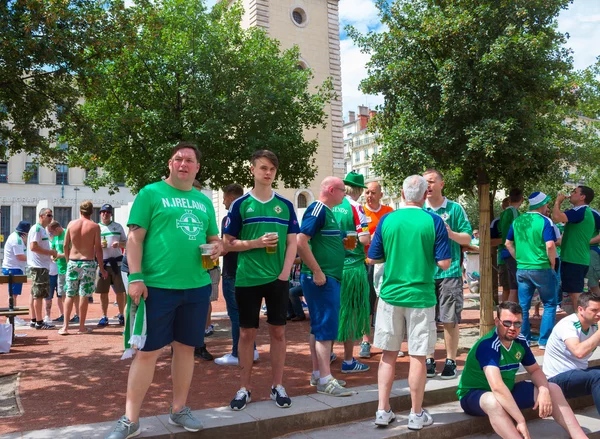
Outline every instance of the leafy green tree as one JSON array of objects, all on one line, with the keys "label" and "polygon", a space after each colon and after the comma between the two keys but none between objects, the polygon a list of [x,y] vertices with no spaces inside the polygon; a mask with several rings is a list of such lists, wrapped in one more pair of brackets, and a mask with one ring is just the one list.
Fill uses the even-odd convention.
[{"label": "leafy green tree", "polygon": [[493,325],[491,291],[491,260],[489,246],[489,190],[532,184],[541,179],[562,180],[572,158],[575,144],[583,145],[584,140],[574,123],[565,123],[567,116],[572,115],[578,98],[571,84],[572,62],[569,50],[562,47],[567,39],[556,28],[556,16],[570,4],[568,0],[397,0],[391,3],[379,0],[378,5],[386,32],[363,35],[350,28],[350,34],[362,49],[371,55],[367,78],[361,84],[362,91],[371,94],[381,93],[385,100],[381,110],[374,119],[372,127],[377,130],[384,145],[375,161],[376,170],[387,178],[398,182],[406,175],[423,171],[427,167],[435,167],[454,176],[452,184],[464,192],[477,188],[480,208],[482,331],[488,331]]},{"label": "leafy green tree", "polygon": [[329,81],[310,91],[311,71],[298,68],[298,48],[282,51],[278,43],[257,27],[246,31],[240,27],[242,8],[219,3],[208,13],[201,0],[162,0],[157,2],[140,1],[116,18],[121,27],[119,49],[109,57],[86,65],[77,78],[84,102],[66,116],[70,126],[64,135],[69,144],[69,164],[89,169],[87,184],[93,187],[107,185],[115,191],[115,183],[121,181],[134,190],[165,175],[170,148],[180,140],[194,140],[203,154],[202,167],[197,179],[215,188],[233,182],[249,185],[253,182],[247,168],[250,155],[257,149],[271,149],[280,159],[279,178],[286,187],[310,184],[316,173],[314,157],[320,139],[304,140],[304,131],[325,124],[324,106],[332,97],[332,85]]},{"label": "leafy green tree", "polygon": [[[109,5],[97,0],[57,1],[32,1],[0,0],[0,111],[0,156],[12,155],[21,151],[40,156],[49,165],[64,160],[64,155],[60,148],[50,148],[60,133],[64,112],[75,105],[80,95],[73,77],[74,73],[94,57],[106,57],[113,48],[115,30],[110,16],[123,5],[119,3]],[[89,51],[89,47],[95,47],[94,53]]]}]

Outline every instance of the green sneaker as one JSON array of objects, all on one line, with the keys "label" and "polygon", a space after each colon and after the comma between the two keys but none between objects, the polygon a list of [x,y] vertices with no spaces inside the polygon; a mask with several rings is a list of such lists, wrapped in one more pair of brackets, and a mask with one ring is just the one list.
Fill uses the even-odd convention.
[{"label": "green sneaker", "polygon": [[125,415],[120,418],[112,432],[107,436],[106,435],[105,439],[126,439],[134,437],[140,435],[141,431],[139,424],[132,422]]},{"label": "green sneaker", "polygon": [[351,396],[353,392],[350,390],[346,389],[340,385],[336,379],[332,377],[326,384],[317,384],[317,393],[333,396],[340,397]]},{"label": "green sneaker", "polygon": [[203,424],[191,414],[191,409],[188,407],[184,407],[178,412],[172,413],[172,406],[170,410],[171,412],[169,418],[169,424],[176,425],[182,427],[186,430],[192,432],[197,432],[203,428]]}]

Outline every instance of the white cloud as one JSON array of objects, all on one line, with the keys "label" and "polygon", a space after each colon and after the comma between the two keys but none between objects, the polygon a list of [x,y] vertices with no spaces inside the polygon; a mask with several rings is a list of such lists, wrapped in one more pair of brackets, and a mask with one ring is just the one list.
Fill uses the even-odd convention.
[{"label": "white cloud", "polygon": [[558,27],[561,32],[570,34],[566,45],[573,50],[574,63],[575,69],[582,69],[594,63],[600,51],[596,45],[600,38],[600,3],[596,0],[575,0],[571,6],[560,14],[558,18]]}]

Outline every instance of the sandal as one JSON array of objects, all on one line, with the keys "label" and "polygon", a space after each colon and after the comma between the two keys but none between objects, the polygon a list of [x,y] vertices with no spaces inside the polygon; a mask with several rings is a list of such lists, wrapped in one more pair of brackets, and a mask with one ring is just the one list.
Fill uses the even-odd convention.
[{"label": "sandal", "polygon": [[70,334],[67,329],[63,328],[62,328],[58,330],[58,334],[62,336],[65,336]]},{"label": "sandal", "polygon": [[90,328],[86,327],[85,330],[86,331],[81,332],[83,331],[78,331],[75,333],[80,335],[83,334],[89,334],[93,332],[94,331]]}]

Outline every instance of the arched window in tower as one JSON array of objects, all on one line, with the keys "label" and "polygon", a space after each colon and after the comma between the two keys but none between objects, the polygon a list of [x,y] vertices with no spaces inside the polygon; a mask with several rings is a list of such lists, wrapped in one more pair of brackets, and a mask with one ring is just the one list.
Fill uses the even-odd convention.
[{"label": "arched window in tower", "polygon": [[297,202],[297,207],[300,208],[307,208],[308,204],[307,199],[305,194],[302,193],[298,195]]}]

